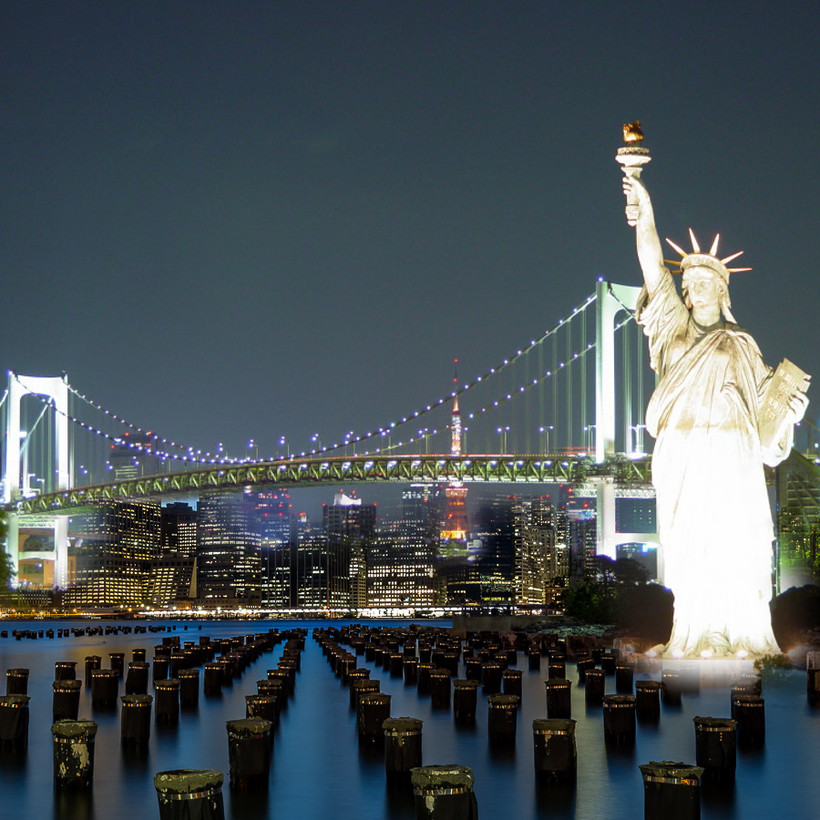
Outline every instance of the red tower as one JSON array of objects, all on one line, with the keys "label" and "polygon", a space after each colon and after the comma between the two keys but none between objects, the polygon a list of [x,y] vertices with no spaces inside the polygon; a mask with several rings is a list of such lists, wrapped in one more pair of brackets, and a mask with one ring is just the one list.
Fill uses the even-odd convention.
[{"label": "red tower", "polygon": [[[467,508],[467,500],[468,488],[461,482],[453,479],[445,489],[446,511],[444,526],[440,534],[441,540],[449,540],[466,541],[468,529]],[[453,397],[453,406],[451,414],[451,455],[459,457],[462,453],[462,427],[458,399],[458,394]],[[455,370],[453,382],[457,384],[457,369],[458,359],[454,359]]]}]

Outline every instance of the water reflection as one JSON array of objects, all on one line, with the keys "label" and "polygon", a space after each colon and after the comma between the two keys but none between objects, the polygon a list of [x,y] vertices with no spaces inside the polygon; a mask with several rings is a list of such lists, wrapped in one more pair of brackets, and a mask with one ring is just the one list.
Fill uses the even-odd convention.
[{"label": "water reflection", "polygon": [[[156,635],[119,635],[32,641],[0,640],[0,674],[9,668],[29,668],[30,721],[28,751],[0,750],[0,789],[3,819],[52,817],[56,820],[89,820],[112,817],[135,820],[158,815],[153,776],[158,771],[181,768],[214,768],[225,772],[226,816],[243,820],[283,817],[413,820],[415,813],[412,790],[386,782],[383,754],[377,749],[359,746],[349,691],[336,677],[316,644],[308,638],[295,690],[276,726],[269,792],[261,795],[230,792],[226,721],[245,715],[245,697],[281,658],[281,647],[260,657],[216,696],[201,696],[197,710],[183,710],[175,727],[152,722],[150,742],[144,751],[121,747],[119,707],[111,712],[92,707],[89,690],[83,685],[79,715],[97,721],[95,784],[91,792],[54,792],[51,756],[52,683],[56,661],[74,661],[82,679],[86,655],[96,654],[108,660],[110,653],[144,647],[151,657]],[[699,666],[681,676],[681,705],[661,704],[658,723],[638,723],[634,747],[620,748],[605,745],[602,708],[586,706],[584,687],[578,685],[574,664],[568,664],[573,714],[577,720],[578,775],[575,785],[539,783],[534,775],[532,721],[546,716],[544,679],[548,670],[529,669],[525,655],[518,655],[523,685],[514,746],[489,743],[487,697],[479,688],[475,725],[457,726],[451,709],[433,709],[432,700],[378,664],[358,655],[357,660],[392,698],[390,714],[423,720],[423,763],[458,763],[473,768],[480,816],[487,818],[534,817],[544,820],[608,818],[630,820],[643,814],[643,787],[638,765],[653,760],[695,761],[694,715],[729,716],[732,673],[716,683],[704,677]],[[767,816],[803,816],[819,797],[814,770],[820,755],[820,710],[806,706],[805,673],[793,672],[764,682],[767,734],[763,749],[738,748],[735,788],[703,789],[702,820],[736,820]],[[339,622],[303,623],[220,622],[197,627],[172,623],[182,641],[252,634],[273,628],[342,626]],[[657,662],[636,671],[635,680],[660,679],[662,669]],[[614,692],[614,676],[606,676],[606,693]],[[459,677],[466,676],[463,660]]]},{"label": "water reflection", "polygon": [[536,783],[536,804],[538,817],[546,819],[574,817],[576,800],[576,783],[558,783],[554,784]]},{"label": "water reflection", "polygon": [[93,789],[54,789],[54,820],[93,820],[95,816]]}]

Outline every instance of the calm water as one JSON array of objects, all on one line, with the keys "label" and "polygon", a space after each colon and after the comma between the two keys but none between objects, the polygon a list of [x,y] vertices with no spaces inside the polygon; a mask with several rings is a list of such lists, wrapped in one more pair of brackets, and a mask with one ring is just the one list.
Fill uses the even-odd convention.
[{"label": "calm water", "polygon": [[[75,660],[82,679],[85,655],[99,654],[107,667],[107,652],[124,651],[128,662],[132,648],[146,647],[149,661],[163,634],[28,640],[0,639],[0,674],[13,667],[29,667],[30,722],[28,752],[21,758],[0,756],[0,818],[129,819],[159,817],[153,777],[157,771],[181,768],[216,768],[226,773],[225,814],[237,820],[269,818],[331,818],[373,820],[415,817],[411,799],[387,792],[382,757],[360,752],[348,694],[309,634],[294,695],[276,730],[268,795],[235,798],[227,785],[229,765],[225,721],[245,716],[244,695],[256,693],[256,683],[280,658],[282,646],[262,656],[218,699],[201,697],[198,712],[181,712],[179,726],[174,730],[153,728],[148,756],[137,760],[120,749],[119,714],[91,710],[90,693],[83,688],[79,713],[98,722],[94,789],[88,796],[55,794],[53,786],[51,719],[53,667],[57,660]],[[517,818],[610,818],[628,820],[643,817],[643,787],[638,765],[653,760],[695,761],[693,716],[729,716],[729,686],[703,687],[698,695],[684,695],[681,708],[663,708],[659,727],[638,726],[636,747],[627,754],[606,752],[601,710],[585,708],[583,689],[576,686],[574,663],[566,669],[573,682],[573,716],[577,722],[578,780],[575,790],[539,790],[535,784],[531,727],[533,719],[546,717],[545,696],[546,658],[541,672],[528,670],[525,655],[518,654],[524,687],[516,750],[500,755],[487,742],[487,704],[479,689],[476,727],[467,730],[455,727],[451,712],[433,711],[430,700],[374,664],[358,660],[392,697],[392,716],[412,716],[423,720],[424,764],[457,763],[472,767],[476,777],[475,791],[482,820]],[[702,818],[783,818],[809,815],[820,799],[820,711],[807,707],[804,672],[791,672],[781,680],[764,683],[767,730],[766,749],[755,753],[739,752],[734,793],[704,794]],[[273,628],[342,626],[342,622],[232,622],[196,625],[172,624],[181,641],[251,634]],[[3,628],[44,628],[44,623],[17,623]],[[614,691],[614,678],[607,677],[607,692]]]}]

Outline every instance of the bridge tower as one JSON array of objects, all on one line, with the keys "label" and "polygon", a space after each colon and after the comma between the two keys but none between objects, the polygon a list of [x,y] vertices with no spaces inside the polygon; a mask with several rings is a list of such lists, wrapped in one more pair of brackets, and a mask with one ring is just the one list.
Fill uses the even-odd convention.
[{"label": "bridge tower", "polygon": [[[47,397],[54,408],[56,467],[54,474],[56,478],[56,490],[71,489],[68,419],[68,387],[67,376],[49,377],[23,376],[10,371],[6,404],[6,415],[3,470],[3,503],[11,504],[30,492],[28,475],[21,475],[23,447],[28,447],[29,441],[21,446],[22,435],[20,406],[24,395],[34,395]],[[57,516],[49,521],[54,530],[55,546],[55,586],[64,587],[67,582],[67,516]],[[5,548],[16,573],[18,566],[19,518],[13,513],[8,516],[8,528]]]},{"label": "bridge tower", "polygon": [[[616,423],[615,319],[620,311],[634,311],[641,288],[611,283],[599,278],[596,285],[596,402],[595,461],[600,463],[615,455]],[[615,511],[616,500],[614,482],[610,477],[597,480],[597,554],[615,559],[617,545]]]}]

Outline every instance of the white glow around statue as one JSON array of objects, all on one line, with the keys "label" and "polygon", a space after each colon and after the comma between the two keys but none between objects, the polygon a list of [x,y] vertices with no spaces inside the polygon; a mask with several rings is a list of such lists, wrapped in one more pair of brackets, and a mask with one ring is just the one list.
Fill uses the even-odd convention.
[{"label": "white glow around statue", "polygon": [[776,372],[766,365],[752,336],[737,325],[731,313],[728,286],[731,272],[750,269],[726,267],[739,253],[721,260],[717,255],[717,236],[708,253],[702,252],[692,234],[692,254],[672,245],[682,255],[680,295],[663,258],[649,195],[629,156],[640,156],[638,170],[650,160],[644,147],[637,153],[629,144],[642,141],[638,123],[634,125],[617,158],[624,167],[624,190],[628,197],[627,221],[636,228],[637,251],[645,282],[635,317],[648,337],[651,364],[659,379],[646,412],[647,429],[656,439],[652,462],[664,583],[676,596],[672,636],[663,653],[668,657],[708,658],[757,656],[779,652],[771,627],[770,613],[773,530],[763,463],[774,466],[787,457],[792,445],[794,424],[805,414],[808,377],[787,361]]}]

